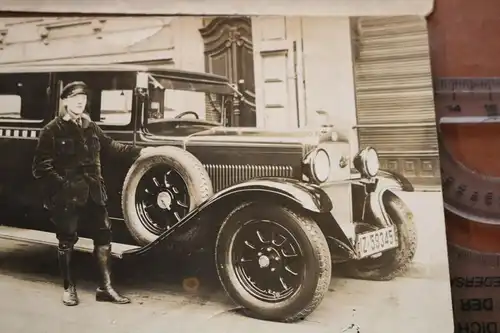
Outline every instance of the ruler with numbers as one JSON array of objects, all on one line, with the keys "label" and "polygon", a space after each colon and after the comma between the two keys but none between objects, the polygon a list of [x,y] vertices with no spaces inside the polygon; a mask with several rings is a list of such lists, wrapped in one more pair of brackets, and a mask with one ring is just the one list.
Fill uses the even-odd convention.
[{"label": "ruler with numbers", "polygon": [[[474,126],[477,133],[489,126],[499,126],[498,143],[500,143],[500,78],[473,79],[459,78],[436,79],[434,85],[435,90],[436,112],[439,135],[440,160],[444,203],[447,210],[464,218],[484,223],[500,224],[500,177],[484,174],[465,165],[450,147],[451,142],[442,131],[443,126],[458,127]],[[484,142],[483,145],[496,145],[496,142]],[[500,153],[500,144],[497,149]],[[465,140],[469,138],[461,138]]]},{"label": "ruler with numbers", "polygon": [[[450,277],[455,325],[455,333],[500,333],[500,156],[495,160],[491,159],[496,150],[500,151],[500,78],[443,78],[435,80],[434,85],[444,207],[448,212],[446,220],[448,230]],[[498,164],[498,170],[493,166],[492,161]],[[483,170],[494,171],[490,173]]]}]

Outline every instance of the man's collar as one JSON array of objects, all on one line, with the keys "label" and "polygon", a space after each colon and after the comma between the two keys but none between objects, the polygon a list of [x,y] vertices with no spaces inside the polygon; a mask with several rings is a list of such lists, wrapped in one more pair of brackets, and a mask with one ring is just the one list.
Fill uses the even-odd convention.
[{"label": "man's collar", "polygon": [[65,113],[62,117],[62,118],[64,121],[68,121],[72,120],[72,117],[67,113]]},{"label": "man's collar", "polygon": [[[85,113],[82,113],[80,117],[82,122],[82,127],[84,128],[88,127],[88,125],[91,121],[90,117]],[[72,118],[68,113],[65,113],[61,118],[65,121],[72,121],[76,123],[77,121],[77,120]]]}]

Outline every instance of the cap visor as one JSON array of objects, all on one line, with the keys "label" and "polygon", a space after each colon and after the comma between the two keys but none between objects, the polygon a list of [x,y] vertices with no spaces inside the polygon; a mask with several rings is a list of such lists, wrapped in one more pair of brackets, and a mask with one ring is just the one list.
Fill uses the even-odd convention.
[{"label": "cap visor", "polygon": [[67,95],[67,98],[72,97],[78,95],[87,95],[86,91],[84,90],[86,89],[78,88],[80,89],[76,89],[72,91],[72,92]]}]

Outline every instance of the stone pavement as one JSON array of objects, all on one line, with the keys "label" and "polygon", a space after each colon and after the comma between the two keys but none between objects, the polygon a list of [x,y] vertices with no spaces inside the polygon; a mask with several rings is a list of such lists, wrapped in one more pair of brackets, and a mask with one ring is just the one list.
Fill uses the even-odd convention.
[{"label": "stone pavement", "polygon": [[148,269],[117,262],[117,288],[133,298],[133,303],[125,306],[97,303],[93,299],[95,280],[92,274],[92,258],[88,255],[79,253],[77,257],[82,266],[79,294],[82,302],[78,307],[64,307],[60,302],[61,291],[54,249],[0,240],[0,333],[54,333],[71,331],[76,333],[105,332],[135,333],[196,332],[211,333],[240,332],[259,333],[274,332],[322,332],[337,333],[355,323],[353,328],[345,332],[355,333],[357,325],[361,333],[424,332],[452,332],[451,303],[441,196],[439,192],[425,193],[406,193],[402,195],[414,212],[417,222],[420,242],[413,267],[407,275],[388,282],[363,281],[333,277],[329,292],[320,307],[304,321],[294,324],[284,324],[261,321],[245,317],[238,313],[218,286],[204,285],[194,294],[182,289],[182,275],[171,274],[178,267],[170,265],[167,270],[170,274],[165,274],[161,267],[166,263],[153,262]]}]

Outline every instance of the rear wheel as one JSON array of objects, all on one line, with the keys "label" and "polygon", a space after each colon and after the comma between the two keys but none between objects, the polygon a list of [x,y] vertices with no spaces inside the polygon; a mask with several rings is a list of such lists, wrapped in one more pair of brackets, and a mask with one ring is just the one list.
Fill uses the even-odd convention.
[{"label": "rear wheel", "polygon": [[221,227],[216,242],[216,262],[219,278],[228,295],[238,304],[244,307],[244,311],[250,316],[266,320],[292,322],[305,318],[320,304],[329,286],[331,275],[331,261],[329,249],[325,237],[316,223],[311,219],[289,209],[280,206],[246,203],[233,210]]}]

